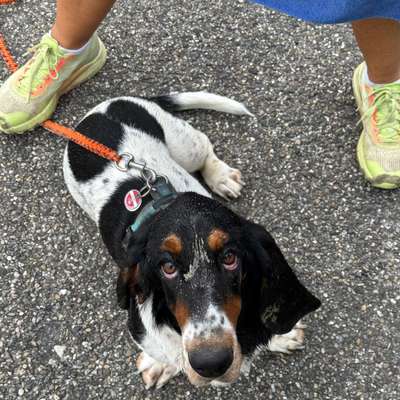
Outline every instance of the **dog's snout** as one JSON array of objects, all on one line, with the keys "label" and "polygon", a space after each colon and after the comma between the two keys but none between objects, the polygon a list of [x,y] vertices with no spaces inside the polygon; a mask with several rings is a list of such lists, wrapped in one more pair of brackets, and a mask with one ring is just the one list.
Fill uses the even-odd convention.
[{"label": "dog's snout", "polygon": [[189,358],[189,362],[192,368],[201,376],[207,378],[216,378],[221,376],[228,370],[231,365],[233,361],[233,350],[229,348],[220,348],[216,349],[210,348],[203,348],[205,349],[195,350],[188,354]]}]

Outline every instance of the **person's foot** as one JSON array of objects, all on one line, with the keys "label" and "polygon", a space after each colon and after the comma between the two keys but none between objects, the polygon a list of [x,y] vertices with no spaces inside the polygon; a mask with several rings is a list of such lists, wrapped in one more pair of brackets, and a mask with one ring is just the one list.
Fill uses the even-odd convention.
[{"label": "person's foot", "polygon": [[98,72],[105,63],[106,55],[105,47],[95,33],[84,49],[78,54],[73,54],[63,51],[58,44],[49,34],[45,34],[39,43],[30,50],[33,54],[31,59],[8,78],[0,90],[0,132],[9,133],[22,133],[33,128],[50,117],[54,111],[60,96],[90,78]]},{"label": "person's foot", "polygon": [[353,88],[355,96],[362,119],[363,125],[363,130],[360,137],[357,148],[357,156],[360,167],[366,178],[373,186],[384,189],[392,189],[400,187],[400,83],[394,83],[372,86],[366,85],[364,77],[366,64],[362,63],[356,68],[353,78]]}]

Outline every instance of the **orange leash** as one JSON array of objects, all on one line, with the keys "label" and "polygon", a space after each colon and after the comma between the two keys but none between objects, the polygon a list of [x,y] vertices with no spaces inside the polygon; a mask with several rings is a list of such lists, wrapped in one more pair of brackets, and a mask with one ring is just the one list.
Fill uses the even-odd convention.
[{"label": "orange leash", "polygon": [[[47,120],[40,125],[50,132],[74,142],[75,143],[93,153],[109,160],[118,163],[123,159],[116,151],[94,140],[87,137],[79,132],[59,124],[51,120]],[[6,63],[10,71],[13,72],[17,70],[18,66],[9,50],[8,49],[3,37],[0,32],[0,52]],[[0,0],[0,5],[13,3],[16,0]]]},{"label": "orange leash", "polygon": [[[3,38],[1,34],[0,35],[0,52],[4,59],[10,71],[13,72],[17,70],[18,66],[8,49]],[[0,2],[4,2],[6,0],[0,0]],[[4,4],[5,3],[0,3],[0,4]]]},{"label": "orange leash", "polygon": [[89,138],[81,133],[69,128],[59,124],[51,120],[47,120],[40,125],[50,132],[74,142],[75,143],[93,153],[99,156],[107,159],[114,162],[118,163],[123,159],[117,152],[110,148],[94,140]]}]

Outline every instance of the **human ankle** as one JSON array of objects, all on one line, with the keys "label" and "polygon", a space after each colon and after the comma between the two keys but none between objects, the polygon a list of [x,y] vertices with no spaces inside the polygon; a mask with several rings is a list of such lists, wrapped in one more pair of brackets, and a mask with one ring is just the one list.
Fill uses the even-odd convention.
[{"label": "human ankle", "polygon": [[396,82],[400,80],[400,65],[399,68],[395,69],[379,70],[375,70],[372,68],[368,68],[366,71],[366,78],[365,80],[371,84],[387,84]]},{"label": "human ankle", "polygon": [[50,33],[51,37],[57,41],[59,45],[65,49],[72,50],[80,49],[81,48],[90,40],[90,36],[89,38],[82,38],[68,37],[68,35],[63,35],[55,25],[51,30]]}]

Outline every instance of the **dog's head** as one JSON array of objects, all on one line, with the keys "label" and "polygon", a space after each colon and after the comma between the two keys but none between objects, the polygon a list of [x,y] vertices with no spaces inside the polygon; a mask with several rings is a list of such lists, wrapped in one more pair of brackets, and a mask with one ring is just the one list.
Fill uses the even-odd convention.
[{"label": "dog's head", "polygon": [[215,381],[229,384],[238,378],[243,355],[251,353],[259,344],[266,344],[272,335],[288,332],[300,318],[319,307],[320,303],[298,280],[286,262],[275,242],[265,229],[240,217],[216,201],[193,193],[186,193],[179,196],[167,209],[162,211],[133,237],[127,247],[127,263],[120,273],[117,290],[120,306],[127,308],[132,297],[140,304],[149,298],[153,299],[154,319],[160,323],[167,323],[181,334],[185,361],[184,370],[193,384],[200,385]]}]

